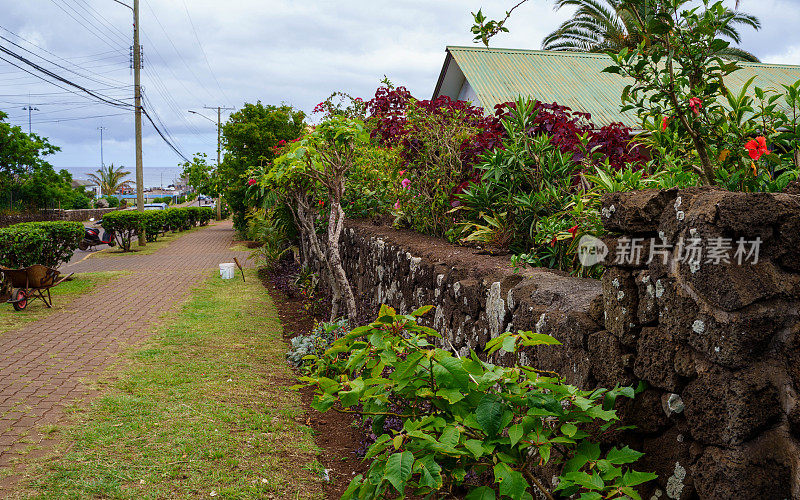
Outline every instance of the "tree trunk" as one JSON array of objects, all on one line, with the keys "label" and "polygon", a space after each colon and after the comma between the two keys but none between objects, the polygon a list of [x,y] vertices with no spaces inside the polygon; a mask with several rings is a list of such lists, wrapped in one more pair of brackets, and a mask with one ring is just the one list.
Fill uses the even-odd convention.
[{"label": "tree trunk", "polygon": [[338,201],[334,199],[331,204],[328,231],[328,260],[339,289],[339,293],[345,304],[350,324],[354,326],[357,320],[358,313],[354,293],[344,270],[341,257],[339,243],[343,228],[344,218],[344,213]]}]

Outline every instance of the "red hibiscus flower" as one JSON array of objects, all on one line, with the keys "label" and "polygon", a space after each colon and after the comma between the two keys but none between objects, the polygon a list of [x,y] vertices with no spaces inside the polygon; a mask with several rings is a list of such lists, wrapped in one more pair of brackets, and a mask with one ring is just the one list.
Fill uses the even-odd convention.
[{"label": "red hibiscus flower", "polygon": [[251,177],[248,181],[248,185],[251,186],[257,183],[256,179],[252,178]]},{"label": "red hibiscus flower", "polygon": [[286,141],[284,140],[280,140],[277,144],[279,145],[277,146],[282,146],[286,145]]},{"label": "red hibiscus flower", "polygon": [[579,226],[577,225],[576,225],[569,229],[568,228],[568,232],[571,233],[573,239],[574,238],[575,238]]},{"label": "red hibiscus flower", "polygon": [[663,132],[664,131],[667,129],[669,121],[669,117],[666,116],[662,118],[661,128]]},{"label": "red hibiscus flower", "polygon": [[745,144],[745,148],[748,152],[749,156],[754,160],[758,160],[761,156],[770,153],[766,145],[766,140],[764,136],[759,136],[749,141]]},{"label": "red hibiscus flower", "polygon": [[696,116],[699,112],[702,107],[702,100],[697,97],[693,97],[689,99],[689,105]]}]

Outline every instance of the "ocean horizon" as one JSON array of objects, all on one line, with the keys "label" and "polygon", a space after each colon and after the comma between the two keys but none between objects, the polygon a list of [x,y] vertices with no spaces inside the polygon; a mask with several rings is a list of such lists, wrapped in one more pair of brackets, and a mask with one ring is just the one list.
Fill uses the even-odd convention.
[{"label": "ocean horizon", "polygon": [[[144,188],[150,188],[165,187],[171,184],[178,180],[182,169],[179,167],[143,167],[143,172]],[[72,175],[75,180],[85,180],[89,178],[89,174],[96,173],[98,167],[67,167],[66,170]],[[126,170],[132,172],[125,179],[135,182],[135,168],[130,168],[126,167]]]}]

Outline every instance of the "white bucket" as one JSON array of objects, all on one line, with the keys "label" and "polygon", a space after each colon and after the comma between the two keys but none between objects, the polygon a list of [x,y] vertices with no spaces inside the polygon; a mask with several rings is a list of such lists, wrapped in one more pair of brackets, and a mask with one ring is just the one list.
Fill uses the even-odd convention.
[{"label": "white bucket", "polygon": [[235,274],[235,263],[223,263],[219,264],[220,274],[221,279],[233,279]]}]

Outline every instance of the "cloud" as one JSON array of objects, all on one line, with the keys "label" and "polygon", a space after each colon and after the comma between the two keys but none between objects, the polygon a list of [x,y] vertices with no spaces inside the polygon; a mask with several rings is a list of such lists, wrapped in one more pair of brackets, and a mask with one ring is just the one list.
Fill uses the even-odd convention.
[{"label": "cloud", "polygon": [[[187,112],[191,109],[202,111],[204,105],[240,106],[245,102],[288,103],[309,113],[316,104],[337,89],[368,99],[384,75],[423,99],[430,97],[444,59],[446,45],[472,45],[472,12],[481,9],[489,18],[500,18],[514,2],[506,0],[307,0],[303,2],[291,0],[142,0],[141,17],[145,63],[143,82],[148,101],[187,156],[199,150],[215,158],[216,130],[211,122]],[[129,55],[131,24],[130,11],[110,0],[59,0],[55,2],[23,2],[0,0],[4,16],[0,25],[69,61],[64,61],[42,53],[55,61],[117,87],[104,90],[105,94],[131,102]],[[133,121],[131,115],[57,122],[57,118],[74,118],[120,112],[69,93],[38,95],[64,91],[43,83],[0,61],[0,108],[11,115],[13,123],[27,128],[27,114],[21,108],[29,93],[41,111],[33,113],[33,128],[63,149],[51,160],[57,168],[99,164],[99,125],[106,126],[105,161],[133,166]],[[800,22],[800,0],[742,0],[741,9],[761,15],[763,27],[758,33],[743,29],[743,46],[768,60],[800,63],[800,35],[794,27]],[[532,0],[516,10],[508,25],[512,33],[498,35],[492,42],[496,47],[539,48],[543,37],[569,16],[569,10],[554,12],[550,1]],[[145,166],[174,166],[179,160],[146,123]],[[100,84],[65,73],[95,88]]]}]

